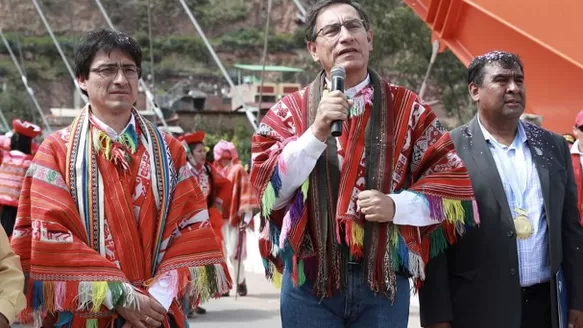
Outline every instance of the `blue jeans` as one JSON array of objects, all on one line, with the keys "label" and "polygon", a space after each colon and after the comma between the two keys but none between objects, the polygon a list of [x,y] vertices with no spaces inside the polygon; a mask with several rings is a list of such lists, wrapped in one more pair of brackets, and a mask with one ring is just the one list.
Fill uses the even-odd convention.
[{"label": "blue jeans", "polygon": [[342,328],[346,327],[355,328],[407,328],[408,323],[410,299],[410,286],[407,278],[397,274],[397,289],[393,305],[385,295],[375,294],[361,276],[361,265],[348,264],[347,283],[344,291],[338,291],[331,297],[320,300],[312,294],[313,283],[307,280],[304,285],[294,288],[290,277],[290,273],[286,268],[282,281],[282,287],[280,299],[280,309],[283,328]]}]

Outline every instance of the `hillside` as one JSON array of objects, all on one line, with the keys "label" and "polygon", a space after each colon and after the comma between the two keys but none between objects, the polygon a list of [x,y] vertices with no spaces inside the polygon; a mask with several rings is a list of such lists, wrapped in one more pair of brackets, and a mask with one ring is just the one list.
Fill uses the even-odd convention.
[{"label": "hillside", "polygon": [[[153,72],[150,61],[148,29],[148,0],[100,0],[117,29],[134,35],[144,50],[143,79],[160,95],[181,82],[206,92],[216,92],[228,85],[178,0],[151,0],[152,47],[154,60]],[[0,0],[0,25],[19,59],[43,109],[73,106],[74,85],[57,51],[31,1],[15,0]],[[360,0],[368,11],[373,26],[375,38],[371,66],[394,81],[416,90],[420,87],[431,54],[430,33],[421,20],[398,0]],[[267,13],[267,0],[185,0],[228,70],[236,63],[260,64],[263,45],[263,31]],[[268,65],[285,65],[303,68],[305,73],[283,75],[273,74],[265,76],[267,80],[282,79],[306,84],[312,79],[316,67],[306,51],[303,39],[303,26],[299,25],[297,8],[293,0],[274,0],[270,19],[269,54],[267,60]],[[80,36],[93,29],[108,26],[94,0],[37,0],[70,62],[75,45]],[[438,55],[426,100],[443,104],[440,116],[463,119],[462,111],[468,107],[463,80],[465,69],[452,54]],[[0,95],[0,107],[5,112],[22,112],[31,106],[15,68],[4,46],[0,43],[0,84],[6,92]],[[315,0],[301,0],[306,6]],[[234,79],[235,71],[229,70]]]}]

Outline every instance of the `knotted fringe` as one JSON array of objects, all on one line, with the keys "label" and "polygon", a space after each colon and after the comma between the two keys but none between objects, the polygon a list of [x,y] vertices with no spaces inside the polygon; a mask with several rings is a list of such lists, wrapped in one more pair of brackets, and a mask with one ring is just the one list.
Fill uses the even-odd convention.
[{"label": "knotted fringe", "polygon": [[350,224],[346,224],[346,239],[345,239],[348,243],[350,250],[351,255],[358,259],[362,258],[364,253],[364,227],[360,225],[355,221],[351,220]]},{"label": "knotted fringe", "polygon": [[[212,298],[218,298],[222,294],[227,292],[232,288],[228,278],[226,269],[223,264],[213,264],[208,266],[193,267],[189,268],[190,274],[190,280],[187,284],[187,288],[184,293],[189,296],[189,297],[202,303]],[[179,295],[178,284],[176,286],[175,295]]]},{"label": "knotted fringe", "polygon": [[[34,327],[41,327],[43,314],[59,312],[59,321],[57,326],[64,326],[71,322],[73,317],[72,312],[85,311],[96,313],[101,312],[102,305],[109,309],[113,309],[116,305],[134,309],[138,309],[138,304],[135,290],[130,284],[123,282],[108,282],[102,281],[90,282],[68,281],[32,281],[32,316],[34,323]],[[25,312],[20,315],[21,323],[28,323],[30,317]],[[89,319],[86,327],[96,327],[97,322]]]},{"label": "knotted fringe", "polygon": [[[309,186],[309,179],[306,179],[294,197],[290,207],[283,219],[281,232],[273,224],[269,225],[269,234],[270,248],[269,253],[275,256],[281,255],[285,263],[291,265],[287,267],[293,268],[292,273],[292,279],[295,285],[301,285],[305,282],[305,278],[303,261],[297,258],[298,254],[294,254],[287,242],[287,238],[289,233],[299,222],[305,209]],[[281,185],[281,174],[280,169],[285,164],[279,163],[275,168],[271,178],[267,185],[262,197],[262,215],[268,217],[271,213],[280,195]],[[265,270],[267,279],[271,280],[277,271],[271,263],[264,261]]]},{"label": "knotted fringe", "polygon": [[[455,200],[426,195],[426,199],[430,210],[430,217],[441,224],[429,234],[429,238],[427,242],[422,242],[422,254],[417,254],[410,251],[401,236],[393,236],[395,241],[392,245],[393,249],[393,266],[396,271],[400,267],[410,272],[418,290],[425,277],[425,266],[429,260],[438,256],[456,241],[456,236],[464,235],[467,229],[479,225],[479,216],[476,202]],[[453,226],[453,229],[447,229],[448,225]]]}]

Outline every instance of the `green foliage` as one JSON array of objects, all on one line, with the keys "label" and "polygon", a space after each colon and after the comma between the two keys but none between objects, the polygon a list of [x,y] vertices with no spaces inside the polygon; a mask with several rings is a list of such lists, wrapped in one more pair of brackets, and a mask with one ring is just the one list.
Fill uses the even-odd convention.
[{"label": "green foliage", "polygon": [[[384,75],[393,77],[395,83],[405,86],[415,91],[419,90],[426,74],[432,54],[431,37],[431,31],[419,17],[408,7],[400,1],[396,0],[381,1],[369,0],[359,1],[366,9],[372,24],[374,49],[370,58],[370,65]],[[473,114],[467,95],[466,74],[466,67],[449,51],[438,55],[429,77],[428,84],[436,85],[434,89],[440,94],[436,95],[444,105],[447,116],[456,118],[458,125],[466,122]]]},{"label": "green foliage", "polygon": [[[197,6],[199,14],[196,18],[201,20],[201,24],[207,29],[211,29],[241,21],[245,20],[249,13],[249,8],[244,0],[214,0],[212,1],[206,1],[206,4]],[[195,6],[188,6],[192,9]]]},{"label": "green foliage", "polygon": [[12,120],[16,118],[19,118],[33,122],[42,126],[42,121],[38,115],[27,91],[10,89],[5,92],[0,92],[0,109],[4,115],[9,125]]},{"label": "green foliage", "polygon": [[[33,60],[44,57],[48,59],[53,63],[56,61],[61,61],[61,58],[55,45],[49,36],[35,36],[19,37],[17,34],[7,33],[5,35],[12,50],[17,57],[19,52],[20,51],[27,54],[27,56],[32,56]],[[74,48],[78,40],[70,37],[57,37],[60,46],[68,60],[71,61],[74,53]],[[7,49],[3,43],[0,43],[0,54],[9,54]]]},{"label": "green foliage", "polygon": [[[247,29],[239,29],[230,31],[226,33],[219,39],[220,41],[217,45],[219,50],[224,52],[243,50],[255,52],[259,53],[263,49],[264,39],[264,30],[257,28],[255,29],[249,28]],[[299,33],[289,34],[274,34],[271,32],[268,36],[268,51],[273,52],[286,52],[295,49],[303,49],[305,45],[303,40],[299,38]]]},{"label": "green foliage", "polygon": [[[233,143],[237,150],[241,163],[244,165],[248,163],[251,156],[251,139],[253,132],[247,123],[241,121],[236,124],[235,128],[231,130],[223,129],[219,126],[214,126],[215,130],[205,129],[206,134],[205,139],[205,144],[209,147],[211,152],[213,151],[212,147],[220,140],[225,140]],[[198,128],[194,127],[193,131],[199,130]]]}]

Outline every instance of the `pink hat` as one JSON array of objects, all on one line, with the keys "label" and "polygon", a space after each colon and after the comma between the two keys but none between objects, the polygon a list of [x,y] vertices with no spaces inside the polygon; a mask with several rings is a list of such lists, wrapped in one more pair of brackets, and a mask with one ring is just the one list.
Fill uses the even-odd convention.
[{"label": "pink hat", "polygon": [[233,160],[237,160],[238,158],[238,154],[236,149],[233,143],[224,140],[220,140],[214,147],[213,151],[214,155],[214,160],[217,161],[224,158],[229,158]]}]

